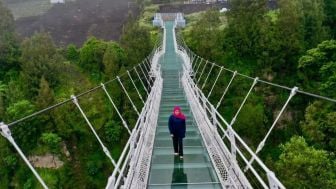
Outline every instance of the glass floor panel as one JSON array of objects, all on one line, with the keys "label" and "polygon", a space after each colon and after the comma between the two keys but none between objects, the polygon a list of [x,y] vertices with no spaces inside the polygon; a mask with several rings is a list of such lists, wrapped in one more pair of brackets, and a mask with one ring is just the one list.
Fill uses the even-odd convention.
[{"label": "glass floor panel", "polygon": [[[182,159],[186,162],[193,163],[202,163],[208,161],[209,161],[208,157],[206,156],[202,153],[198,154],[192,153],[187,153],[189,154],[184,154],[184,159]],[[174,158],[176,157],[172,156],[172,149],[168,149],[166,150],[170,153],[168,154],[160,155],[156,155],[152,157],[153,164],[157,164],[170,163],[174,163]]]},{"label": "glass floor panel", "polygon": [[[202,146],[201,139],[202,138],[196,139],[198,140],[193,139],[189,139],[187,136],[183,141],[183,145],[186,146]],[[173,145],[173,143],[171,139],[167,139],[169,140],[155,140],[154,145],[156,147],[168,147]]]},{"label": "glass floor panel", "polygon": [[[195,183],[210,182],[217,181],[216,179],[217,177],[214,172],[211,168],[211,165],[202,164],[198,163],[196,164],[188,165],[184,164],[171,164],[167,167],[163,166],[155,165],[159,167],[153,167],[151,172],[153,173],[150,178],[150,182],[151,184],[155,184],[188,183]],[[180,158],[175,158],[178,159]]]},{"label": "glass floor panel", "polygon": [[[182,71],[182,59],[175,53],[173,37],[173,22],[166,22],[166,51],[160,60],[163,78],[163,89],[161,102],[160,106],[158,122],[154,144],[149,179],[148,188],[153,189],[164,189],[168,188],[181,189],[193,189],[217,189],[221,188],[219,181],[208,154],[205,148],[200,134],[198,129],[193,121],[193,116],[183,90],[182,85],[179,80],[179,75]],[[187,127],[186,136],[183,141],[184,149],[183,160],[173,154],[173,143],[169,133],[168,124],[168,120],[175,105],[179,105],[187,118],[186,127]]]},{"label": "glass floor panel", "polygon": [[219,183],[189,183],[187,184],[180,184],[162,185],[151,185],[147,188],[152,189],[221,189],[221,187]]}]

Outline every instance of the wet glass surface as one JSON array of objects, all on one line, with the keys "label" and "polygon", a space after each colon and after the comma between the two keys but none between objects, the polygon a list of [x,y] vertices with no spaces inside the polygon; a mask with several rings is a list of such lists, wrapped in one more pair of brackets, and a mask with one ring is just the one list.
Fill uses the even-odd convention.
[{"label": "wet glass surface", "polygon": [[[173,28],[173,22],[166,22],[166,52],[160,60],[164,82],[163,87],[163,91],[160,108],[160,112],[154,145],[148,188],[154,189],[158,188],[163,189],[168,188],[185,189],[189,188],[216,189],[221,188],[218,179],[207,152],[203,144],[201,136],[193,121],[192,115],[185,96],[183,88],[180,88],[181,84],[179,84],[179,72],[182,72],[182,61],[175,52],[174,48],[172,28]],[[182,160],[177,156],[174,155],[172,139],[171,139],[168,128],[168,119],[172,112],[174,106],[181,106],[183,112],[187,117],[187,130],[185,139],[183,140],[184,150],[184,156]]]}]

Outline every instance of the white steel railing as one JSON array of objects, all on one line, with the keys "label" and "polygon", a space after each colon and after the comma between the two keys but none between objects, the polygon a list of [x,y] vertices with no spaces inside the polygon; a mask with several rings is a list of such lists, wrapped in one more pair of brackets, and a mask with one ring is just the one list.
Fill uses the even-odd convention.
[{"label": "white steel railing", "polygon": [[162,90],[163,81],[162,79],[160,65],[157,63],[164,52],[164,48],[159,47],[153,55],[151,62],[152,62],[151,73],[155,78],[154,84],[146,102],[132,131],[129,139],[119,159],[113,172],[109,178],[106,189],[125,188],[146,188],[149,172],[149,168],[154,140],[155,131],[157,122]]},{"label": "white steel railing", "polygon": [[[192,62],[196,59],[195,55],[189,52],[190,50],[183,47],[177,44],[176,39],[174,34],[176,48],[176,52],[182,57],[184,63],[183,66],[183,70],[182,83],[187,97],[190,104],[193,115],[198,126],[206,147],[221,183],[223,188],[262,188],[283,189],[285,188],[275,175],[242,139],[235,131],[232,127],[232,124],[227,122],[217,110],[217,108],[209,101],[207,96],[202,92],[201,88],[198,87],[198,82],[197,78],[192,78],[194,74]],[[256,77],[251,87],[242,104],[246,101],[246,99],[258,80]],[[246,172],[242,171],[245,167]],[[253,165],[251,162],[254,160]]]},{"label": "white steel railing", "polygon": [[164,28],[164,21],[174,21],[175,25],[179,27],[185,27],[186,22],[183,13],[155,13],[154,17],[152,23],[153,21],[153,26],[161,27]]}]

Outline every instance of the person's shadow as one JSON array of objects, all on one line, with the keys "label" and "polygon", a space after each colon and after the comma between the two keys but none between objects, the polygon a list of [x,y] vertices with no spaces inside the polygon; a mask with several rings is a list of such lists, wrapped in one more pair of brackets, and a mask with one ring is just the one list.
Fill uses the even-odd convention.
[{"label": "person's shadow", "polygon": [[172,183],[171,187],[172,189],[176,187],[176,186],[180,186],[177,188],[183,188],[187,189],[188,188],[187,184],[186,184],[188,180],[187,179],[187,175],[188,174],[184,173],[183,159],[180,159],[179,156],[175,156],[174,159],[174,168],[172,176]]}]

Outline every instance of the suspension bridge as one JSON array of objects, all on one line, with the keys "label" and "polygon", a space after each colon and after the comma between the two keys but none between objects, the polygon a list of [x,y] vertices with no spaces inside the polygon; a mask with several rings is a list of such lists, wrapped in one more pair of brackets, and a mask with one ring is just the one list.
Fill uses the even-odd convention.
[{"label": "suspension bridge", "polygon": [[[281,189],[286,188],[274,173],[264,163],[257,155],[263,148],[268,138],[291,99],[298,93],[334,102],[336,100],[302,91],[295,87],[291,88],[248,76],[203,59],[191,51],[182,40],[177,40],[175,33],[176,27],[183,27],[185,22],[182,14],[156,14],[153,24],[163,28],[163,39],[159,46],[140,64],[125,73],[143,103],[141,111],[137,108],[123,83],[120,76],[90,90],[77,95],[73,95],[69,99],[8,124],[0,123],[1,135],[10,142],[37,179],[44,188],[49,188],[14,140],[10,129],[19,123],[68,103],[74,103],[89,128],[96,138],[106,156],[107,156],[115,168],[107,180],[106,189],[123,188],[164,188],[199,188],[206,189],[229,188],[262,188]],[[260,83],[288,90],[288,98],[255,152],[249,147],[234,129],[235,122],[254,87]],[[122,121],[122,125],[129,133],[129,138],[118,160],[113,159],[108,149],[100,138],[89,118],[81,107],[80,100],[90,93],[98,90],[102,90]],[[251,85],[244,98],[239,108],[230,122],[224,119],[217,109],[223,102],[232,82],[238,75],[251,81]],[[172,143],[167,124],[175,104],[181,106],[187,117],[187,130],[184,142],[184,159],[174,157]],[[118,82],[138,117],[136,124],[132,128],[122,115],[106,88],[112,82]],[[208,100],[224,70],[232,74],[231,79],[223,90],[223,93],[217,104],[213,104]],[[210,92],[206,95],[201,91],[207,83],[210,77],[214,77]],[[129,72],[135,72],[141,86],[137,86],[134,79]],[[140,87],[146,91],[146,96],[140,95]],[[219,69],[217,76],[212,73],[213,69]],[[201,77],[206,78],[202,83]],[[205,71],[207,66],[209,71]]]}]

